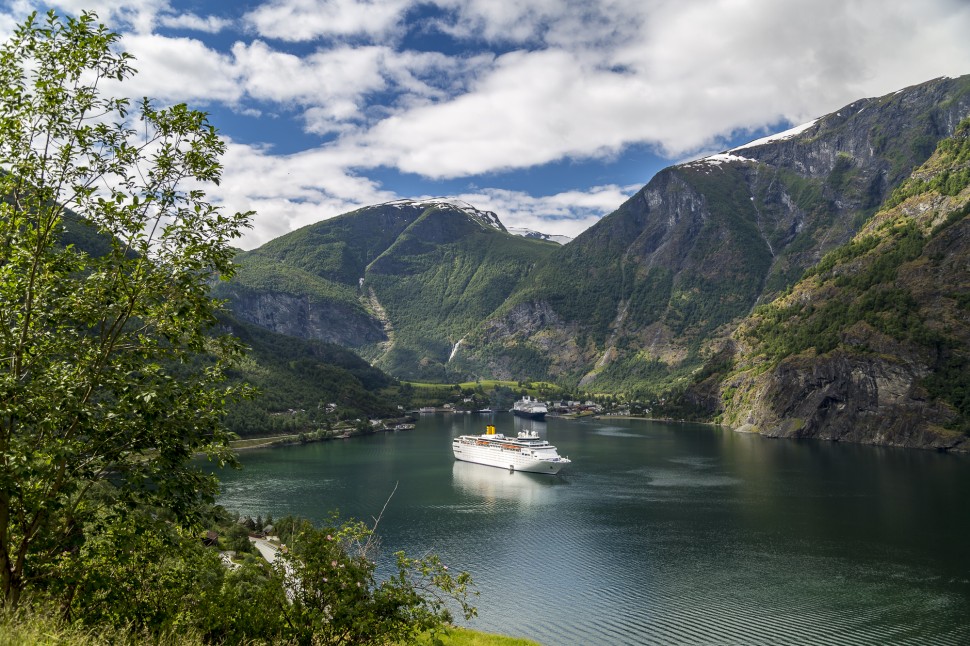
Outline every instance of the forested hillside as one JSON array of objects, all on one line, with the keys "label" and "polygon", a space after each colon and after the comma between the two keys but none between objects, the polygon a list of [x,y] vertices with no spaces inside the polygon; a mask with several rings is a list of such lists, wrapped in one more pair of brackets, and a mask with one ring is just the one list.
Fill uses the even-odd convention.
[{"label": "forested hillside", "polygon": [[227,330],[240,339],[249,349],[239,366],[229,372],[230,378],[253,385],[258,391],[253,398],[238,402],[230,408],[227,423],[230,430],[242,436],[282,433],[298,433],[331,428],[339,422],[358,419],[399,417],[396,382],[349,350],[334,344],[282,335],[227,317],[223,322]]}]

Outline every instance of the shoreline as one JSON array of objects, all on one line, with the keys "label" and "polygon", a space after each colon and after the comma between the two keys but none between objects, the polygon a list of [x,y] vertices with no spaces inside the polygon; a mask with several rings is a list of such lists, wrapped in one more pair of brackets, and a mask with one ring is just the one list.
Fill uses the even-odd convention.
[{"label": "shoreline", "polygon": [[[314,431],[302,433],[269,436],[240,438],[230,441],[229,447],[237,452],[258,449],[307,444],[372,435],[384,432],[405,432],[385,427],[362,432],[354,428],[336,429],[329,431]],[[608,420],[634,420],[664,423],[675,423],[694,424],[717,427],[738,431],[719,423],[666,418],[660,418],[625,415],[598,415],[574,416],[558,415],[553,418],[574,421],[585,419]]]}]

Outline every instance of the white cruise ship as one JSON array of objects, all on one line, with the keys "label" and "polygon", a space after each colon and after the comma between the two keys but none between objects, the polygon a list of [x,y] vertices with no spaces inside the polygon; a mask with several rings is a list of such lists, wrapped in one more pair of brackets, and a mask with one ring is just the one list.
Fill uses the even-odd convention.
[{"label": "white cruise ship", "polygon": [[559,456],[556,447],[541,439],[536,431],[520,432],[515,439],[495,432],[495,426],[489,425],[486,429],[486,433],[481,435],[463,435],[453,439],[453,451],[456,459],[516,471],[550,474],[556,474],[566,465],[570,463],[570,459]]}]

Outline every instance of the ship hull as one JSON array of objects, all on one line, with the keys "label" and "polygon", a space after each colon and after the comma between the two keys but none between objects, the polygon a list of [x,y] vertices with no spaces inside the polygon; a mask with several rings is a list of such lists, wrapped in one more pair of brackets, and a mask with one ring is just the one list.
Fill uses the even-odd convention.
[{"label": "ship hull", "polygon": [[453,445],[454,457],[458,460],[510,470],[553,475],[558,473],[566,462],[543,460],[537,460],[518,451],[471,445]]},{"label": "ship hull", "polygon": [[543,421],[546,416],[546,412],[532,412],[516,410],[513,410],[513,415],[528,419],[537,420]]}]

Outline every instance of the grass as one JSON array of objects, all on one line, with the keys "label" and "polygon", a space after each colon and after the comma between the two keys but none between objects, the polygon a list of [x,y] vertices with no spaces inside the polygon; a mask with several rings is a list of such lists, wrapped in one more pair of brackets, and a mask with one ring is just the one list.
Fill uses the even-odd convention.
[{"label": "grass", "polygon": [[[539,646],[538,642],[521,638],[510,637],[485,633],[464,628],[453,627],[449,630],[447,635],[441,636],[441,640],[445,646]],[[418,644],[423,646],[433,644],[428,637],[418,639]]]},{"label": "grass", "polygon": [[[0,613],[0,646],[99,646],[111,644],[137,644],[146,641],[143,636],[122,631],[103,634],[75,626],[64,626],[57,620],[42,614],[17,613],[13,615]],[[444,646],[539,646],[536,641],[490,634],[453,626],[446,635],[439,636]],[[198,635],[181,633],[149,641],[162,646],[200,646],[204,643]],[[417,644],[423,646],[433,644],[428,636],[419,637]]]},{"label": "grass", "polygon": [[124,630],[102,633],[76,625],[66,625],[46,613],[33,614],[22,611],[11,614],[0,611],[0,646],[107,646],[115,644],[136,644],[149,642],[161,646],[201,646],[203,642],[199,636],[191,631],[171,634],[158,638]]}]

